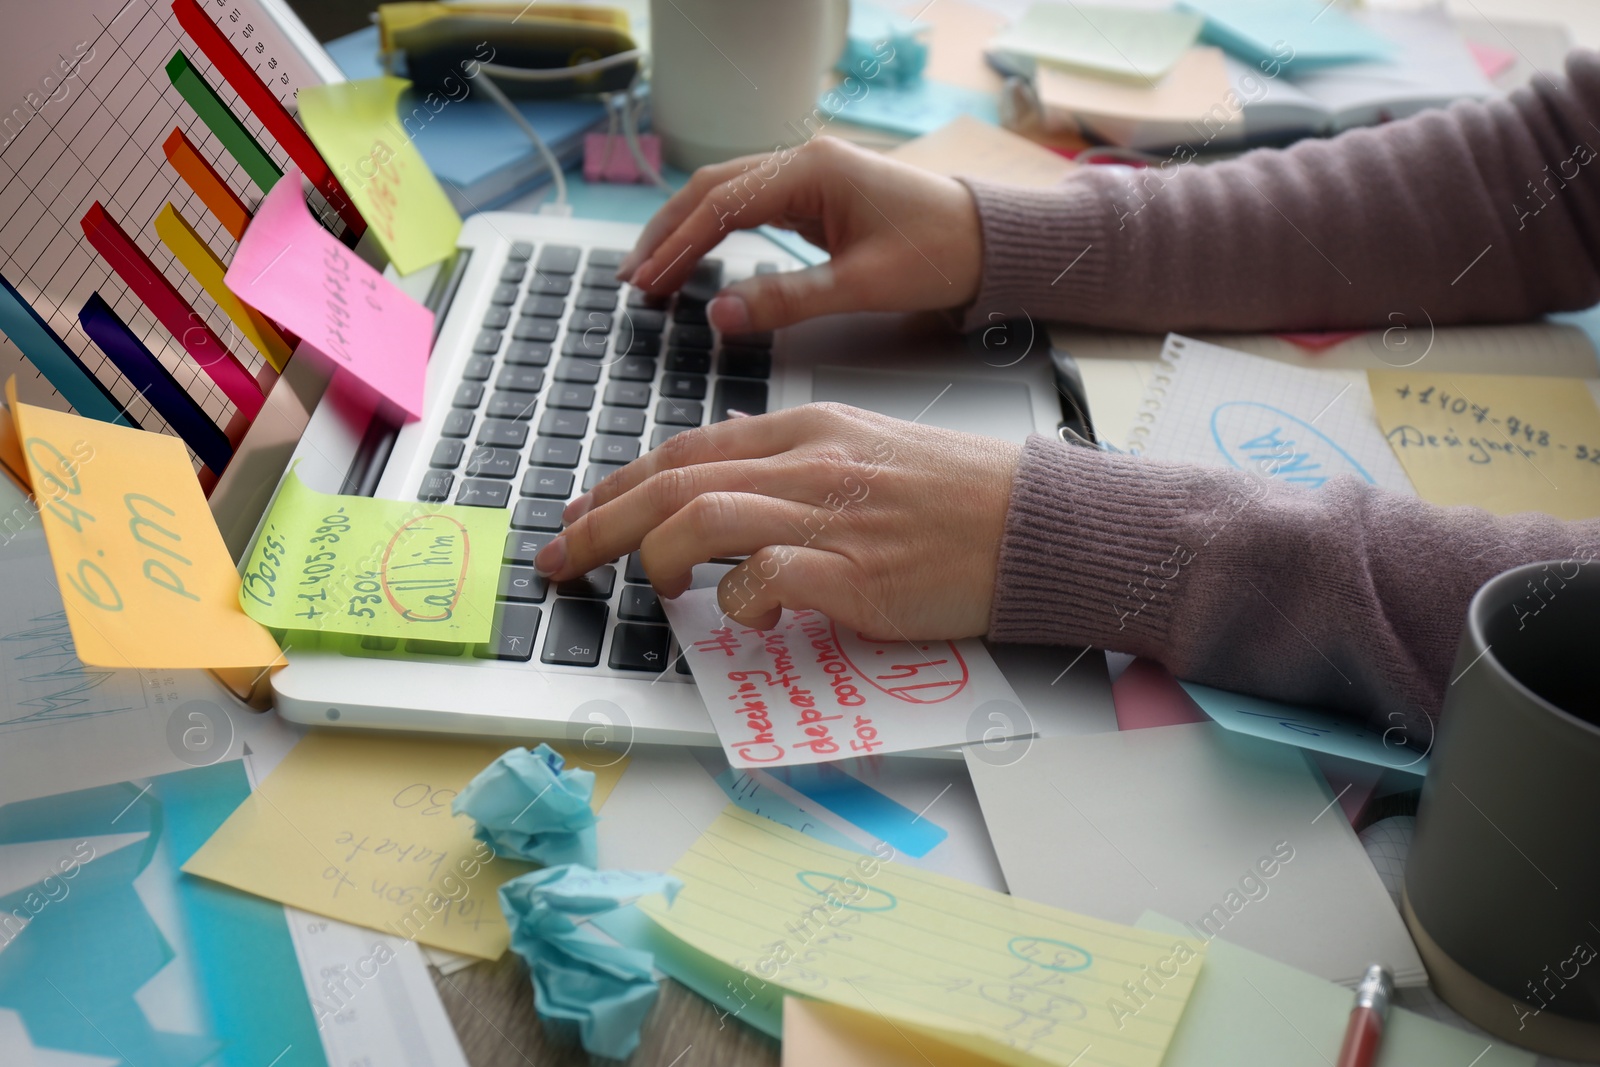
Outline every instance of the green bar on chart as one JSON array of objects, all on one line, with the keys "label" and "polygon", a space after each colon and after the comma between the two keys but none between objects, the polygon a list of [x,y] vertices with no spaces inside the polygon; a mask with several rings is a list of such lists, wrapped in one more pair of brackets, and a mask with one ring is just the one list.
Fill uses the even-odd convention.
[{"label": "green bar on chart", "polygon": [[179,50],[167,64],[166,71],[174,86],[264,195],[282,175],[281,170],[275,165],[261,146],[223,102],[212,87],[192,65],[184,53]]}]

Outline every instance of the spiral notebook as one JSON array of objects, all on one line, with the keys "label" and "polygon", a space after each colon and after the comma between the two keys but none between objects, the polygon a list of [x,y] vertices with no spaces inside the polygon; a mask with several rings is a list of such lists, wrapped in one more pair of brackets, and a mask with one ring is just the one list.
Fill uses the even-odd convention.
[{"label": "spiral notebook", "polygon": [[1348,474],[1385,489],[1415,495],[1411,483],[1379,427],[1365,373],[1357,370],[1308,370],[1172,334],[1166,338],[1156,376],[1143,396],[1136,425],[1128,436],[1129,450],[1154,458],[1241,469],[1307,488],[1317,489],[1333,477]]}]

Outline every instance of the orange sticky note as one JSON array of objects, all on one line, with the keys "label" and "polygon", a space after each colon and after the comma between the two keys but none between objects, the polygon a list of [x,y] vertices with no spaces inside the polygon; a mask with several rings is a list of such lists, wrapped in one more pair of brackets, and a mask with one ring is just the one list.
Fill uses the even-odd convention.
[{"label": "orange sticky note", "polygon": [[31,492],[25,463],[12,412],[16,403],[15,377],[7,381],[6,392],[7,406],[0,406],[0,469],[15,482],[23,492]]},{"label": "orange sticky note", "polygon": [[84,664],[123,668],[263,667],[282,660],[280,650],[267,630],[244,614],[238,603],[239,577],[202,492],[183,443],[174,438],[21,403],[11,406],[78,656]]}]

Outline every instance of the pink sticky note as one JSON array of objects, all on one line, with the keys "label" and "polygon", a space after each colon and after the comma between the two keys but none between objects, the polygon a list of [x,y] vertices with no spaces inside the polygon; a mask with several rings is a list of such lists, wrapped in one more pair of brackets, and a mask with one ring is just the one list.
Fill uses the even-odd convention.
[{"label": "pink sticky note", "polygon": [[293,333],[332,364],[415,418],[422,414],[425,370],[432,343],[434,315],[347,249],[317,223],[305,203],[300,172],[290,168],[269,191],[246,230],[224,279],[229,289],[244,302]]},{"label": "pink sticky note", "polygon": [[1125,730],[1210,721],[1167,670],[1156,661],[1140,658],[1132,662],[1112,686],[1112,694],[1119,730]]},{"label": "pink sticky note", "polygon": [[1467,41],[1467,47],[1487,78],[1493,79],[1514,64],[1517,58],[1515,53],[1494,46]]},{"label": "pink sticky note", "polygon": [[1279,333],[1275,336],[1314,353],[1319,353],[1360,335],[1366,331],[1319,331],[1315,332],[1304,331]]}]

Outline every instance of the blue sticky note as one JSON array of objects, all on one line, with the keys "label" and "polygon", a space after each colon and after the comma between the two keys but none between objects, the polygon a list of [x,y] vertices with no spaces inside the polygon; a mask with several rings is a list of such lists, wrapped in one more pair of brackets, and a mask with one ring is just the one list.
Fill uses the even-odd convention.
[{"label": "blue sticky note", "polygon": [[1426,773],[1432,738],[1409,738],[1398,724],[1393,730],[1380,730],[1359,720],[1180,681],[1180,685],[1211,719],[1229,730],[1420,776]]},{"label": "blue sticky note", "polygon": [[1200,38],[1252,64],[1270,63],[1293,69],[1389,59],[1395,50],[1388,40],[1321,0],[1184,0],[1183,6],[1202,14],[1207,18]]},{"label": "blue sticky note", "polygon": [[848,82],[824,93],[819,101],[820,109],[830,115],[856,124],[914,136],[930,133],[965,114],[992,124],[999,123],[998,97],[994,94],[923,78],[898,88],[878,81],[859,80],[853,83],[854,95],[847,95]]},{"label": "blue sticky note", "polygon": [[767,772],[818,805],[863,829],[902,852],[914,857],[922,857],[947,838],[948,831],[829,763],[773,767]]},{"label": "blue sticky note", "polygon": [[750,774],[730,767],[717,774],[714,779],[729,800],[744,810],[771,820],[789,828],[845,850],[864,853],[868,851],[826,824],[821,822],[775,791],[765,787]]}]

